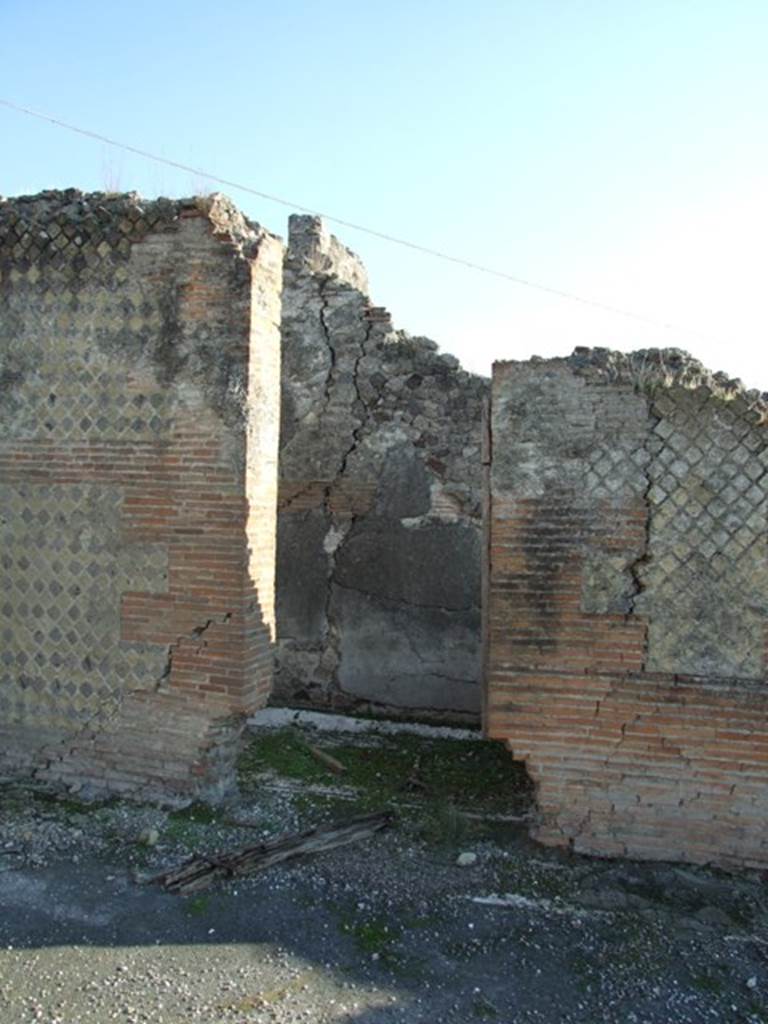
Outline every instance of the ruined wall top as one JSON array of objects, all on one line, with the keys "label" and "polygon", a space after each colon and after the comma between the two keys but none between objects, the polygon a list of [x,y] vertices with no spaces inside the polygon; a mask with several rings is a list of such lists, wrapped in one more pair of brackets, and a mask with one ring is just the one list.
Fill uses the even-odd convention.
[{"label": "ruined wall top", "polygon": [[289,217],[289,240],[287,256],[287,269],[302,270],[307,273],[334,277],[368,295],[369,289],[367,273],[359,257],[330,233],[320,216],[294,214]]},{"label": "ruined wall top", "polygon": [[202,216],[209,219],[214,236],[227,241],[246,258],[254,258],[261,238],[269,234],[258,225],[247,220],[229,198],[220,193],[177,199],[162,198],[146,199],[134,192],[124,194],[99,192],[85,193],[75,189],[45,191],[38,194],[11,198],[0,197],[0,256],[17,264],[57,260],[79,256],[83,266],[89,265],[111,250],[127,256],[132,242],[140,241],[149,231],[171,230],[184,217]]},{"label": "ruined wall top", "polygon": [[768,564],[766,538],[768,443],[765,396],[705,367],[678,349],[625,354],[580,348],[567,358],[495,364],[491,398],[487,635],[487,729],[526,761],[537,788],[536,838],[588,853],[760,867],[768,863],[766,832],[766,618],[768,614]]},{"label": "ruined wall top", "polygon": [[544,366],[567,370],[591,383],[604,383],[633,386],[636,390],[651,393],[660,387],[680,387],[691,391],[705,389],[713,397],[729,401],[739,401],[754,411],[759,418],[768,419],[768,392],[745,388],[739,379],[730,378],[725,372],[712,372],[686,351],[675,348],[653,348],[624,353],[601,347],[584,347],[578,346],[569,356],[552,358],[532,357],[527,361],[499,360],[493,363],[503,373],[505,368],[528,367],[539,372]]},{"label": "ruined wall top", "polygon": [[0,762],[12,772],[23,770],[74,788],[178,799],[221,793],[228,786],[240,720],[265,701],[271,679],[276,471],[279,403],[279,320],[283,246],[250,223],[222,196],[175,200],[66,190],[0,201],[0,631],[3,649],[0,672]]},{"label": "ruined wall top", "polygon": [[[228,198],[220,194],[180,199],[144,199],[136,193],[85,193],[69,188],[13,198],[0,198],[0,291],[4,305],[0,326],[0,391],[8,400],[0,411],[2,427],[9,430],[10,401],[19,402],[24,381],[39,377],[42,339],[54,365],[60,351],[78,352],[85,346],[91,362],[121,354],[125,373],[142,362],[152,367],[159,382],[167,389],[180,374],[212,411],[233,425],[245,422],[248,363],[242,357],[251,326],[255,267],[258,261],[260,281],[268,263],[279,290],[283,246],[279,240],[245,218]],[[34,410],[26,400],[26,419],[14,413],[13,430],[36,433],[51,417]],[[59,305],[55,325],[45,322],[55,301]],[[89,417],[91,435],[101,417]]]}]

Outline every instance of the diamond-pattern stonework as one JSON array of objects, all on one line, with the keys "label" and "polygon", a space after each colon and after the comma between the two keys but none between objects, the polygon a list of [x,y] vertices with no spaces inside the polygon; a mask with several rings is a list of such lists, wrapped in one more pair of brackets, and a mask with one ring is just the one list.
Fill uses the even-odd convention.
[{"label": "diamond-pattern stonework", "polygon": [[768,612],[768,565],[766,543],[768,504],[764,475],[768,461],[768,446],[756,424],[758,417],[742,399],[726,402],[703,389],[659,396],[654,409],[658,417],[648,446],[653,452],[648,495],[651,519],[647,557],[640,566],[639,577],[643,591],[635,601],[636,612],[649,618],[648,670],[652,671],[737,678],[763,678],[765,617]]},{"label": "diamond-pattern stonework", "polygon": [[24,439],[47,437],[70,441],[155,439],[164,435],[171,424],[169,397],[160,390],[152,390],[125,371],[100,370],[96,367],[83,369],[77,364],[61,364],[62,352],[56,353],[53,343],[48,348],[31,343],[26,350],[29,358],[34,359],[36,366],[34,377],[27,382],[23,404],[13,411],[12,421],[3,424],[9,435]]},{"label": "diamond-pattern stonework", "polygon": [[487,736],[504,740],[536,784],[537,812],[532,833],[544,843],[568,846],[576,853],[714,864],[729,868],[768,869],[768,688],[766,681],[768,458],[768,397],[707,369],[677,349],[626,354],[579,348],[570,358],[494,364],[491,404],[487,630]]},{"label": "diamond-pattern stonework", "polygon": [[175,218],[164,204],[146,220],[131,208],[104,234],[102,221],[114,221],[113,210],[89,210],[73,232],[65,210],[52,222],[46,221],[46,204],[34,203],[0,219],[0,281],[7,285],[0,331],[5,377],[23,388],[11,389],[0,407],[0,427],[6,436],[20,439],[51,438],[62,441],[157,439],[169,429],[173,395],[146,371],[146,360],[162,337],[168,296],[155,282],[130,274],[131,243],[142,239],[151,223],[167,231]]},{"label": "diamond-pattern stonework", "polygon": [[165,545],[125,545],[121,540],[119,488],[81,484],[48,486],[23,484],[16,486],[1,485],[0,566],[0,714],[5,719],[49,726],[70,726],[94,716],[110,698],[116,701],[124,691],[149,688],[158,684],[165,669],[168,654],[162,646],[120,642],[120,599],[125,590],[153,592],[167,590],[167,551]]},{"label": "diamond-pattern stonework", "polygon": [[628,493],[633,496],[644,489],[645,472],[650,461],[650,454],[642,438],[628,438],[617,436],[607,442],[595,445],[590,453],[584,480],[584,489],[591,497],[613,499],[625,497]]},{"label": "diamond-pattern stonework", "polygon": [[187,799],[222,792],[228,784],[243,716],[263,703],[271,680],[270,633],[273,603],[279,348],[278,323],[282,247],[220,196],[174,201],[67,191],[0,201],[0,773],[25,772],[70,788]]}]

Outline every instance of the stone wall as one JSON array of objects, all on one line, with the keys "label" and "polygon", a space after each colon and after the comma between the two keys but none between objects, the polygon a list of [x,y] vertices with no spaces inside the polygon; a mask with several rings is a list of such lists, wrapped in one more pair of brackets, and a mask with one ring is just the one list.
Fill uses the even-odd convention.
[{"label": "stone wall", "polygon": [[214,796],[227,786],[243,717],[264,702],[271,682],[279,367],[279,312],[282,245],[245,221],[223,197],[174,202],[68,191],[0,202],[0,771],[23,771],[79,789],[169,797]]},{"label": "stone wall", "polygon": [[386,311],[370,303],[365,272],[356,257],[335,240],[316,217],[292,216],[284,269],[283,318],[283,382],[278,559],[278,646],[277,699],[292,703],[477,717],[479,713],[481,479],[480,444],[482,409],[488,381],[462,371],[453,357],[437,353],[435,343],[394,330]]},{"label": "stone wall", "polygon": [[677,352],[616,354],[582,349],[567,359],[495,364],[489,437],[482,437],[488,381],[466,373],[430,341],[394,330],[385,309],[371,305],[363,266],[312,217],[291,217],[289,249],[245,219],[222,197],[173,202],[69,191],[0,201],[0,773],[23,772],[76,789],[169,799],[216,797],[229,785],[243,718],[267,700],[277,651],[277,701],[432,717],[477,718],[483,693],[486,730],[526,762],[538,789],[537,837],[585,852],[760,866],[768,865],[768,757],[765,623],[768,602],[765,402]]},{"label": "stone wall", "polygon": [[676,351],[620,354],[578,349],[569,359],[495,364],[492,386],[486,728],[489,736],[506,740],[516,758],[524,759],[538,790],[537,838],[589,853],[761,867],[768,866],[768,691],[764,674],[768,579],[766,533],[768,451],[765,401]]}]

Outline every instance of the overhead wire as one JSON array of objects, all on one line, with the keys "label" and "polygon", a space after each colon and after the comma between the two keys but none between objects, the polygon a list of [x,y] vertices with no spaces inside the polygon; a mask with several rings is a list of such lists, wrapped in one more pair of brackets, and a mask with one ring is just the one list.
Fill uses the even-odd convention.
[{"label": "overhead wire", "polygon": [[0,105],[14,111],[42,121],[117,149],[247,194],[292,210],[322,218],[329,222],[446,262],[512,282],[517,285],[649,325],[658,328],[706,340],[707,336],[688,328],[592,298],[541,283],[372,228],[257,189],[247,185],[123,142],[0,97]]}]

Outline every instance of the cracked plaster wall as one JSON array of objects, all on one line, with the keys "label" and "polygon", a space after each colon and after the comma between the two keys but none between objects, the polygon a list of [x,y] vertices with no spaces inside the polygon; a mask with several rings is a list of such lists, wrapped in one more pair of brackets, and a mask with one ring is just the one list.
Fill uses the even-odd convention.
[{"label": "cracked plaster wall", "polygon": [[765,547],[768,494],[765,399],[675,350],[623,354],[579,349],[568,359],[495,364],[492,388],[488,629],[487,733],[507,741],[515,756],[525,761],[538,790],[537,838],[585,852],[759,867],[768,865],[768,693],[764,674],[768,578]]},{"label": "cracked plaster wall", "polygon": [[5,771],[23,770],[76,789],[179,799],[219,793],[231,783],[236,743],[244,716],[265,700],[271,677],[279,372],[279,309],[282,245],[246,220],[222,197],[175,202],[69,191],[0,201],[0,764]]},{"label": "cracked plaster wall", "polygon": [[330,235],[317,217],[292,216],[285,262],[282,321],[283,352],[278,553],[278,697],[290,702],[471,716],[479,715],[481,490],[480,437],[487,380],[464,372],[453,357],[439,354],[433,342],[394,330],[386,310],[371,305],[365,272],[357,258]]}]

